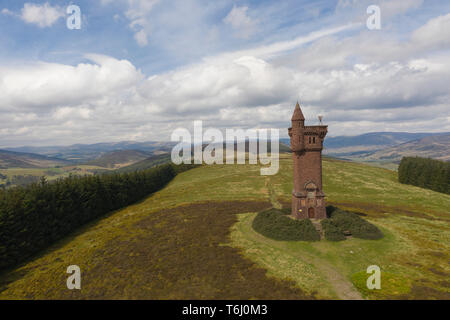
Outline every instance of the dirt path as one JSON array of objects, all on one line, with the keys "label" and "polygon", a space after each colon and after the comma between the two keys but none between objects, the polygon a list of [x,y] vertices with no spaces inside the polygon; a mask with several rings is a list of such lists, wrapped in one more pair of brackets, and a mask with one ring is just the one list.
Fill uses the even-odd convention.
[{"label": "dirt path", "polygon": [[266,238],[255,232],[251,226],[254,216],[249,216],[244,219],[243,223],[246,224],[246,232],[242,232],[248,240],[254,242],[262,243],[286,254],[294,257],[294,258],[314,266],[324,278],[336,295],[338,299],[349,300],[362,300],[363,298],[359,292],[347,278],[335,269],[333,265],[321,258],[309,253],[304,250],[300,251],[294,251],[285,247],[285,242],[277,241]]},{"label": "dirt path", "polygon": [[348,300],[363,300],[363,298],[350,281],[344,276],[334,269],[333,266],[319,258],[310,256],[305,259],[306,256],[302,252],[302,258],[307,262],[313,265],[319,269],[321,273],[325,276],[334,290],[339,299]]},{"label": "dirt path", "polygon": [[270,178],[268,175],[265,180],[265,186],[266,186],[268,190],[269,200],[274,208],[279,209],[283,208],[282,207],[282,204],[277,201],[275,190],[274,190],[270,180]]}]

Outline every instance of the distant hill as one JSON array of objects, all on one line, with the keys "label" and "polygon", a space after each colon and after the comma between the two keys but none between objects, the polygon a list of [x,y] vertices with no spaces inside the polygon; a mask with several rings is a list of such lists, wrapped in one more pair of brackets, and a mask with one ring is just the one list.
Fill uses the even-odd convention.
[{"label": "distant hill", "polygon": [[[361,154],[365,155],[369,152],[381,150],[408,142],[432,136],[446,135],[450,133],[419,133],[397,132],[374,132],[360,135],[350,136],[327,137],[324,142],[324,154],[335,156],[348,157],[357,156]],[[289,145],[289,138],[285,139],[279,139],[285,144]]]},{"label": "distant hill", "polygon": [[[289,144],[289,140],[286,145],[286,143],[280,139],[279,147],[279,151],[280,153],[291,152]],[[234,148],[235,152],[238,148],[238,145],[242,147],[243,144],[245,144],[244,149],[245,147],[245,152],[249,152],[250,143],[247,139],[245,142],[242,142],[234,143]],[[271,142],[269,139],[267,142],[267,152],[271,152]],[[256,145],[256,150],[259,154],[259,140]],[[226,144],[224,141],[223,146],[224,151],[226,148]],[[203,144],[203,150],[207,145],[206,143],[204,146]]]},{"label": "distant hill", "polygon": [[147,152],[135,150],[115,150],[117,151],[108,152],[102,155],[96,159],[87,162],[84,164],[97,166],[107,168],[117,168],[127,166],[143,160],[148,158],[151,155]]},{"label": "distant hill", "polygon": [[[84,144],[78,144],[67,146],[47,146],[39,147],[29,146],[8,148],[4,148],[4,150],[15,152],[30,153],[42,155],[49,157],[67,160],[80,164],[88,162],[94,161],[103,156],[105,153],[128,150],[133,151],[139,151],[154,155],[171,152],[172,148],[178,143],[174,142],[162,142],[152,141],[144,142],[122,141],[124,142],[108,143]],[[280,145],[280,152],[289,152],[289,142],[287,146]]]},{"label": "distant hill", "polygon": [[171,156],[170,152],[165,154],[155,155],[147,158],[143,160],[130,165],[122,167],[114,171],[120,173],[127,172],[131,172],[143,170],[148,169],[161,164],[167,163],[171,161]]},{"label": "distant hill", "polygon": [[344,136],[330,137],[325,139],[324,146],[329,149],[341,148],[345,147],[364,146],[378,146],[395,145],[409,141],[413,140],[420,139],[427,136],[435,135],[437,133],[418,133],[396,132],[374,132],[360,135],[352,136]]},{"label": "distant hill", "polygon": [[72,162],[61,159],[30,153],[15,152],[3,150],[0,150],[0,169],[13,168],[45,168],[49,167],[62,166],[71,164]]},{"label": "distant hill", "polygon": [[124,141],[122,142],[87,144],[78,144],[67,146],[47,146],[39,147],[29,146],[10,148],[3,148],[6,150],[11,151],[32,153],[39,154],[62,159],[74,161],[81,163],[95,159],[101,156],[105,153],[121,150],[136,150],[145,152],[154,153],[158,151],[163,152],[169,152],[176,143],[170,142],[158,142],[154,141],[142,142]]},{"label": "distant hill", "polygon": [[[449,141],[450,133],[418,133],[396,132],[374,132],[353,136],[347,136],[327,137],[324,142],[324,147],[323,154],[327,156],[338,158],[365,162],[395,170],[398,164],[403,156],[415,156],[428,157],[436,159],[450,161],[450,146]],[[281,142],[289,146],[289,139],[280,139]]]},{"label": "distant hill", "polygon": [[[144,170],[161,164],[166,163],[171,161],[171,153],[165,153],[167,154],[154,155],[146,159],[133,164],[128,166],[125,166],[114,171],[118,172],[131,172],[135,171]],[[282,153],[286,152],[290,152],[290,147],[283,143],[279,143],[279,152]],[[238,146],[244,144],[244,142],[234,143],[234,150],[237,150]],[[249,148],[249,141],[245,141],[245,151],[248,152]],[[271,148],[270,142],[268,144],[267,151],[270,152]],[[224,150],[225,155],[226,144],[224,142],[223,146]],[[208,144],[204,144],[201,149],[204,149]],[[191,146],[192,154],[193,156],[193,146]],[[257,150],[259,151],[259,146],[257,146]]]},{"label": "distant hill", "polygon": [[360,155],[360,158],[367,161],[375,161],[379,160],[384,161],[399,162],[403,156],[417,156],[427,158],[431,158],[446,161],[450,161],[450,133],[446,134],[434,135],[411,141],[391,147],[385,148],[381,150]]}]

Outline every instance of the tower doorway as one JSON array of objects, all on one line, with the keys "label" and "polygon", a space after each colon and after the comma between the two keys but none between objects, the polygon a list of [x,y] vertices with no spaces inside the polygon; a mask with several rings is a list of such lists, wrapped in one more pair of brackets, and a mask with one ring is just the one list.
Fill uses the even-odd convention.
[{"label": "tower doorway", "polygon": [[310,207],[308,210],[308,216],[311,220],[311,218],[315,218],[315,212],[314,208]]}]

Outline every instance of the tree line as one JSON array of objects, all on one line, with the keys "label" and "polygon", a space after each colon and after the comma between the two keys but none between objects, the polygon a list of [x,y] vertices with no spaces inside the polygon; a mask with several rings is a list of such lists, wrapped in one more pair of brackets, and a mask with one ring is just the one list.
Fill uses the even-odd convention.
[{"label": "tree line", "polygon": [[433,159],[416,157],[403,157],[398,168],[398,178],[400,183],[412,185],[433,190],[434,191],[450,194],[450,163]]},{"label": "tree line", "polygon": [[129,205],[161,189],[180,172],[193,167],[188,165],[176,166],[172,164],[165,164],[150,169],[128,173],[118,173],[90,176],[69,176],[49,183],[44,177],[38,182],[26,186],[0,190],[0,270],[14,266],[34,254],[60,239],[84,224],[107,213]]}]

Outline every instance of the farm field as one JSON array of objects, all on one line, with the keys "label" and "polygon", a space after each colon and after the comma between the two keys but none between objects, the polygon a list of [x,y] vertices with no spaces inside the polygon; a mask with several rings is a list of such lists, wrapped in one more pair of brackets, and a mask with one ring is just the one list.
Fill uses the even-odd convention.
[{"label": "farm field", "polygon": [[[165,188],[141,202],[110,214],[81,228],[24,264],[0,275],[0,299],[272,299],[450,299],[449,284],[450,196],[432,191],[397,183],[397,172],[362,164],[327,159],[323,162],[324,188],[328,203],[344,209],[364,214],[366,219],[380,228],[386,236],[379,240],[366,240],[351,238],[341,242],[276,241],[264,237],[253,230],[251,224],[257,212],[272,206],[289,207],[292,184],[292,162],[289,154],[281,154],[280,169],[276,176],[261,176],[258,165],[222,165],[204,166],[181,173]],[[74,263],[82,269],[82,290],[71,291],[66,288],[66,268]],[[381,290],[371,291],[366,288],[366,267],[374,264],[380,266],[382,273]]]},{"label": "farm field", "polygon": [[50,181],[69,176],[70,174],[77,175],[92,175],[96,171],[104,171],[109,170],[102,167],[91,165],[73,165],[69,166],[46,168],[14,168],[0,169],[0,185],[6,185],[9,180],[10,186],[19,185],[24,185],[38,181],[41,177],[45,177],[49,181]]}]

